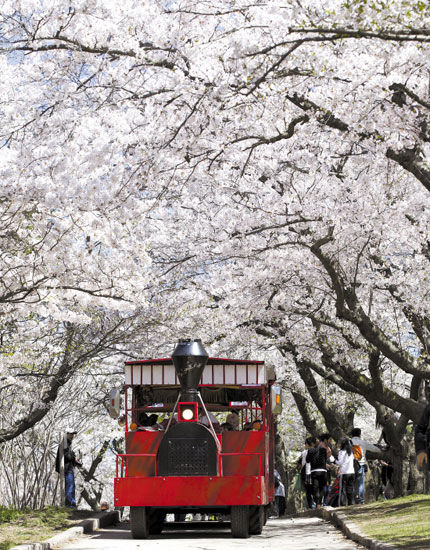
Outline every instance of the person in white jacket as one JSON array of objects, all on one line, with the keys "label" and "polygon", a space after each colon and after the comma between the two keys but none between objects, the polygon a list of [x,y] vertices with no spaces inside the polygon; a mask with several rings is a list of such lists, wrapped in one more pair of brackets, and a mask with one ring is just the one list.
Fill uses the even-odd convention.
[{"label": "person in white jacket", "polygon": [[365,484],[365,475],[368,469],[367,465],[366,456],[366,451],[370,451],[380,453],[381,449],[375,445],[365,440],[361,439],[361,428],[354,428],[351,433],[351,441],[352,445],[360,447],[361,453],[361,458],[358,459],[360,464],[360,470],[356,476],[356,480],[358,487],[358,494],[357,499],[359,504],[364,504]]},{"label": "person in white jacket", "polygon": [[275,509],[277,515],[274,517],[282,517],[285,513],[286,504],[285,497],[285,487],[281,480],[280,475],[276,469],[274,471],[274,481],[275,489],[274,493],[275,497]]},{"label": "person in white jacket", "polygon": [[[348,505],[351,505],[355,503],[354,496],[354,483],[355,479],[354,460],[354,455],[352,451],[352,447],[349,438],[342,438],[339,443],[339,451],[336,463],[338,466],[340,477],[339,500],[340,506],[345,500]],[[346,499],[342,498],[346,494]]]}]

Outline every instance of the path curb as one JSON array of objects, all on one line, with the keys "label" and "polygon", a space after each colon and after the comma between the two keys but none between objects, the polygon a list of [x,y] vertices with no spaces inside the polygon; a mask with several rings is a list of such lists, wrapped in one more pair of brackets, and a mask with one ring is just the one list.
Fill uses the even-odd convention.
[{"label": "path curb", "polygon": [[338,509],[331,507],[326,507],[315,511],[315,515],[316,515],[332,523],[337,527],[350,539],[372,550],[399,550],[397,546],[385,543],[371,538],[362,532],[358,526],[353,522],[349,520],[347,514],[346,514]]},{"label": "path curb", "polygon": [[77,525],[66,530],[51,538],[41,542],[31,543],[27,543],[12,547],[11,550],[51,550],[85,533],[86,534],[91,533],[100,528],[116,523],[120,522],[120,516],[119,511],[110,511],[95,517],[84,520]]}]

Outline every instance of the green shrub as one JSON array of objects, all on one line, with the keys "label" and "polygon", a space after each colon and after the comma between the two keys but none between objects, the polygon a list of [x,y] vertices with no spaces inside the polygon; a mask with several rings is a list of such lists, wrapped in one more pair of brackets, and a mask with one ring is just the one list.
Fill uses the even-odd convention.
[{"label": "green shrub", "polygon": [[[2,506],[0,506],[0,523],[7,523],[13,521],[19,517],[23,512],[14,508],[9,508]],[[4,549],[0,547],[0,550]]]}]

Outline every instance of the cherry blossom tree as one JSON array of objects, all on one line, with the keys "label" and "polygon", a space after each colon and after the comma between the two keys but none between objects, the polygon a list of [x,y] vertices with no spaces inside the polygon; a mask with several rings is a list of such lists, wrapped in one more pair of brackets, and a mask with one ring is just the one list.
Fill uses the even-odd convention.
[{"label": "cherry blossom tree", "polygon": [[[35,368],[42,383],[36,401],[25,400],[19,421],[1,425],[4,440],[24,431],[57,396],[59,388],[93,360],[107,361],[110,354],[149,353],[153,341],[163,349],[177,336],[198,331],[214,351],[260,353],[278,361],[278,375],[295,394],[298,407],[303,397],[320,411],[327,427],[340,433],[349,430],[355,410],[348,408],[348,395],[359,394],[386,424],[392,441],[403,438],[409,421],[416,421],[422,409],[418,385],[428,374],[428,295],[429,221],[426,209],[430,187],[429,150],[429,7],[421,1],[367,2],[363,0],[311,2],[191,1],[157,2],[78,0],[35,3],[22,0],[4,3],[0,19],[1,200],[1,328],[3,357],[0,374],[5,384],[15,385]],[[325,403],[317,387],[329,383],[341,388],[345,406],[337,417]],[[138,330],[148,331],[152,341],[139,343]]]}]

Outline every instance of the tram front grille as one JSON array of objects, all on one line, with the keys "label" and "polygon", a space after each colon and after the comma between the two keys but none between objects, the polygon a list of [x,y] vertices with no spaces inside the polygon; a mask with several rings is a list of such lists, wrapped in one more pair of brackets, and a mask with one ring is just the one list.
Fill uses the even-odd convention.
[{"label": "tram front grille", "polygon": [[170,439],[168,442],[168,471],[170,475],[209,475],[208,444],[208,440],[192,440],[183,438],[181,439]]},{"label": "tram front grille", "polygon": [[163,438],[158,449],[157,456],[157,469],[158,475],[165,476],[208,476],[217,475],[217,447],[215,439],[212,433],[206,426],[196,422],[180,422],[170,428]]}]

